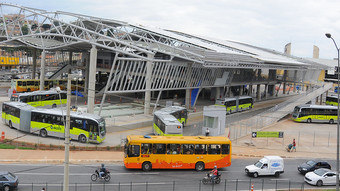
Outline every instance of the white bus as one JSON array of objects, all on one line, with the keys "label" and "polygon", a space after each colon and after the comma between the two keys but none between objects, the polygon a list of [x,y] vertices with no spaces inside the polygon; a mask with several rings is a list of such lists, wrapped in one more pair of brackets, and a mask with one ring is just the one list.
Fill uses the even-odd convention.
[{"label": "white bus", "polygon": [[169,114],[169,113],[161,111],[156,111],[154,114],[153,126],[153,130],[155,135],[170,136],[182,136],[183,134],[183,126],[174,116]]},{"label": "white bus", "polygon": [[174,116],[181,124],[182,122],[183,128],[186,123],[187,123],[188,113],[187,109],[185,107],[177,106],[171,106],[169,107],[163,108],[158,111],[161,111],[167,113],[173,116]]}]

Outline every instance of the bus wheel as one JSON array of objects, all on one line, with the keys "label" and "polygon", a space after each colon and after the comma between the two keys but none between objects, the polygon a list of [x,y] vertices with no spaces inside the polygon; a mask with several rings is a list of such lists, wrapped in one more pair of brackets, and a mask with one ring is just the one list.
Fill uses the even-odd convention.
[{"label": "bus wheel", "polygon": [[206,168],[205,167],[203,162],[197,162],[195,166],[195,170],[198,171],[202,171]]},{"label": "bus wheel", "polygon": [[58,105],[54,104],[53,103],[52,108],[56,108],[57,106]]},{"label": "bus wheel", "polygon": [[78,139],[80,141],[78,142],[85,143],[86,143],[87,140],[85,136],[84,135],[80,135]]},{"label": "bus wheel", "polygon": [[149,162],[144,162],[142,165],[143,172],[144,170],[146,172],[151,170],[152,168],[152,164]]},{"label": "bus wheel", "polygon": [[311,123],[312,121],[309,117],[307,120],[307,123]]},{"label": "bus wheel", "polygon": [[31,89],[29,88],[28,87],[27,92],[31,92]]},{"label": "bus wheel", "polygon": [[47,135],[47,131],[45,129],[41,129],[43,130],[40,130],[40,136],[42,137],[46,137]]},{"label": "bus wheel", "polygon": [[12,121],[9,121],[9,126],[12,130],[14,128],[12,124]]},{"label": "bus wheel", "polygon": [[332,124],[334,124],[334,120],[332,119],[330,119],[329,123]]}]

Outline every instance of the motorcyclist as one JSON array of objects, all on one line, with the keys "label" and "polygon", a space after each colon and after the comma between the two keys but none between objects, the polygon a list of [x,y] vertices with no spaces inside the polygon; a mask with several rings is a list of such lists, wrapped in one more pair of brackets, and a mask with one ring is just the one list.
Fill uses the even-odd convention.
[{"label": "motorcyclist", "polygon": [[217,167],[216,164],[211,172],[210,170],[210,176],[213,181],[216,177],[217,177],[218,173]]},{"label": "motorcyclist", "polygon": [[99,177],[102,178],[103,176],[104,174],[105,176],[106,170],[105,165],[103,164],[101,164],[101,167],[99,173]]}]

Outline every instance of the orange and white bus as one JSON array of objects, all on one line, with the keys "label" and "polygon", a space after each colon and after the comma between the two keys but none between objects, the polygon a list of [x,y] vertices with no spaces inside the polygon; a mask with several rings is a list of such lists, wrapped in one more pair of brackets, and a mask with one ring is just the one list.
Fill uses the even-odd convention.
[{"label": "orange and white bus", "polygon": [[205,169],[212,169],[215,165],[219,168],[227,167],[231,165],[231,141],[226,137],[216,137],[194,136],[169,136],[171,137],[163,136],[153,136],[131,135],[127,137],[124,149],[125,158],[124,163],[126,168],[142,169],[145,171],[149,171],[152,169],[194,169],[198,171],[201,171]]}]

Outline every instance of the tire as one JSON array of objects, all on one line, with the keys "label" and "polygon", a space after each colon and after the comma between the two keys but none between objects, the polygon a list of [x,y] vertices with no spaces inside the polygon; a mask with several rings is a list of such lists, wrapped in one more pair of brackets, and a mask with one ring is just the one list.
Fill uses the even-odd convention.
[{"label": "tire", "polygon": [[106,182],[109,182],[111,178],[109,174],[107,174],[104,179]]},{"label": "tire", "polygon": [[279,172],[275,172],[275,177],[279,177],[280,175],[280,173]]},{"label": "tire", "polygon": [[92,174],[91,176],[91,180],[94,181],[96,181],[98,179],[98,175],[96,174]]},{"label": "tire", "polygon": [[311,123],[312,121],[309,117],[307,120],[307,123]]},{"label": "tire", "polygon": [[57,106],[58,105],[54,104],[53,103],[52,108],[56,108]]},{"label": "tire", "polygon": [[28,87],[27,92],[31,92],[31,89],[29,88]]},{"label": "tire", "polygon": [[3,191],[10,191],[10,187],[7,185],[3,187]]},{"label": "tire", "polygon": [[195,166],[195,170],[198,171],[203,171],[205,168],[205,166],[203,162],[197,162]]},{"label": "tire", "polygon": [[256,171],[253,175],[254,178],[257,178],[258,177],[258,173]]},{"label": "tire", "polygon": [[316,184],[316,186],[321,187],[323,184],[324,183],[320,180],[318,180]]},{"label": "tire", "polygon": [[216,177],[215,184],[219,184],[221,181],[222,180],[218,177],[217,179]]},{"label": "tire", "polygon": [[152,164],[149,162],[144,162],[142,165],[142,170],[146,172],[151,170],[152,168]]},{"label": "tire", "polygon": [[40,132],[40,136],[43,137],[47,137],[47,131],[45,129],[41,129]]},{"label": "tire", "polygon": [[204,178],[202,181],[203,184],[208,184],[209,181],[208,178]]},{"label": "tire", "polygon": [[329,123],[332,124],[334,124],[334,120],[332,119],[330,119]]},{"label": "tire", "polygon": [[14,128],[12,124],[12,121],[9,121],[9,126],[11,129],[15,129]]},{"label": "tire", "polygon": [[86,136],[82,135],[79,135],[78,140],[80,143],[86,143],[87,141],[87,140]]}]

